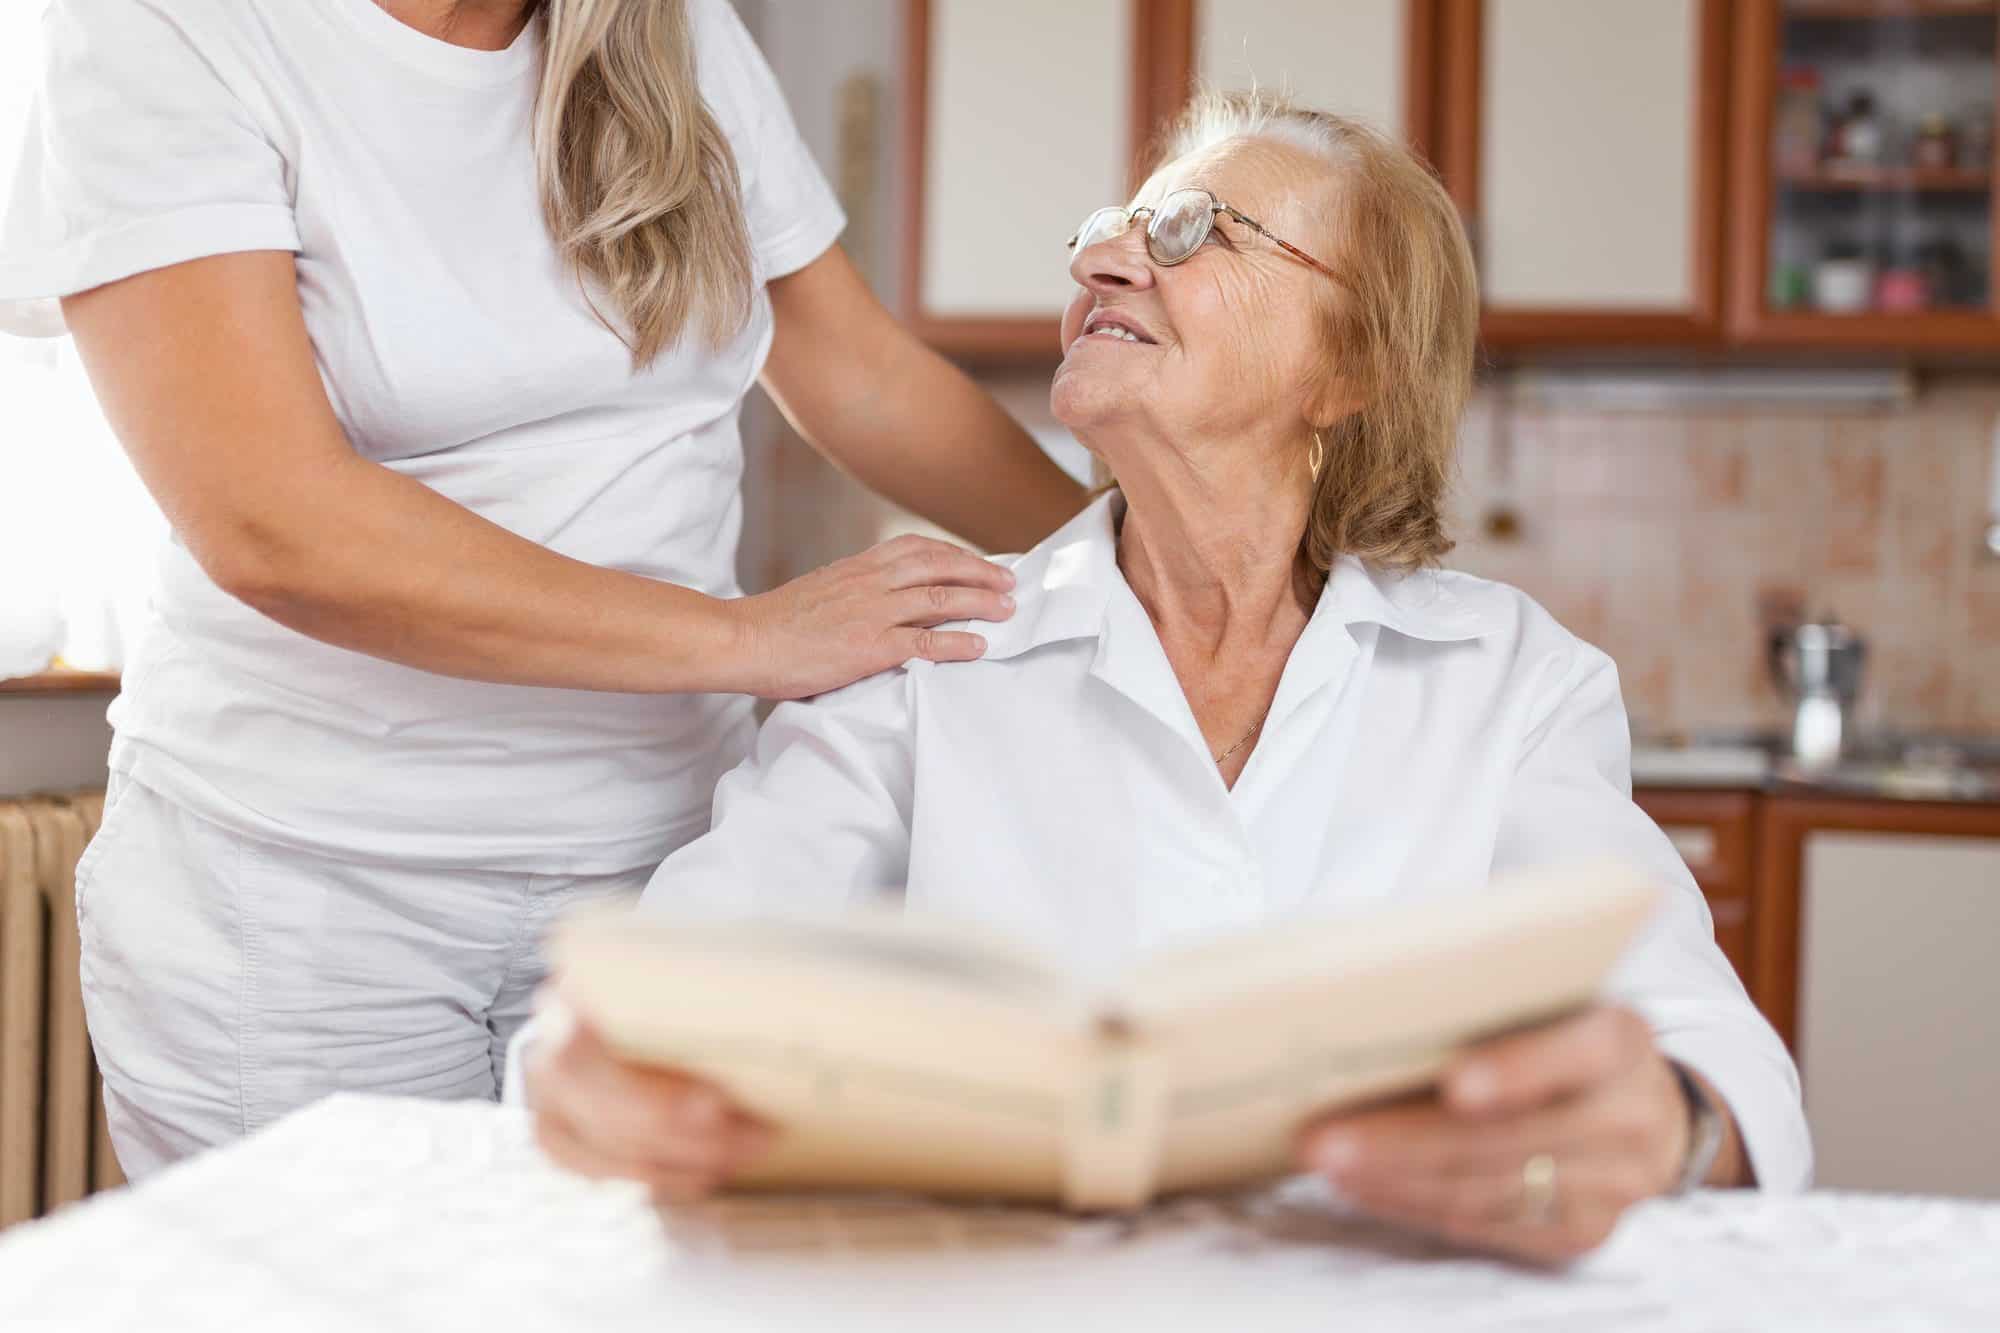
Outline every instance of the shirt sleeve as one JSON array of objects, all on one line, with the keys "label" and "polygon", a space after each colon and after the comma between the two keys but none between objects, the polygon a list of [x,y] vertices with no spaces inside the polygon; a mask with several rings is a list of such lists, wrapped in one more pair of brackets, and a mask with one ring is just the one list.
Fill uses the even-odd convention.
[{"label": "shirt sleeve", "polygon": [[172,6],[160,0],[54,0],[42,21],[42,56],[36,89],[17,154],[5,170],[8,189],[0,208],[0,322],[47,332],[51,300],[148,270],[211,255],[253,250],[299,250],[286,164],[280,152],[218,72],[231,62],[215,37],[201,35],[214,18],[205,5]]},{"label": "shirt sleeve", "polygon": [[639,900],[641,910],[682,908],[742,910],[826,907],[903,892],[908,867],[914,788],[914,674],[906,668],[890,671],[806,703],[781,703],[760,730],[751,755],[716,788],[711,831],[668,857]]},{"label": "shirt sleeve", "polygon": [[1730,1106],[1760,1187],[1783,1191],[1803,1189],[1811,1179],[1812,1153],[1796,1069],[1780,1038],[1757,1010],[1714,940],[1712,921],[1702,894],[1670,840],[1631,799],[1629,730],[1613,662],[1603,653],[1578,641],[1573,658],[1557,667],[1539,717],[1533,719],[1495,846],[1495,873],[1595,855],[1613,856],[1649,874],[1661,889],[1661,907],[1610,979],[1609,996],[1636,1009],[1650,1024],[1662,1053],[1706,1077]]},{"label": "shirt sleeve", "polygon": [[[711,831],[672,854],[653,875],[638,904],[639,910],[747,911],[829,907],[877,896],[900,895],[906,884],[914,787],[914,675],[907,667],[879,675],[812,701],[780,704],[760,731],[751,755],[717,785]],[[502,1086],[503,1102],[524,1105],[524,1064],[548,1024],[539,1016],[523,1026],[509,1043]]]},{"label": "shirt sleeve", "polygon": [[746,217],[759,279],[764,282],[797,271],[827,251],[845,228],[846,219],[835,194],[799,132],[782,91],[763,56],[728,0],[695,0],[690,9],[696,28],[702,92],[730,139],[741,180]]}]

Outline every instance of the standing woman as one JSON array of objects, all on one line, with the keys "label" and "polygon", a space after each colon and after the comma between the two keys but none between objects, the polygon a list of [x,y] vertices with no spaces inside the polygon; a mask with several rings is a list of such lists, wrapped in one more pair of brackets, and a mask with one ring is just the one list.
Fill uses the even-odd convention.
[{"label": "standing woman", "polygon": [[115,708],[110,809],[78,875],[87,1006],[119,1157],[135,1177],[340,1088],[479,1099],[496,1095],[506,1041],[528,1012],[543,924],[573,901],[636,892],[665,855],[706,828],[713,783],[747,753],[754,695],[787,698],[831,689],[904,660],[978,657],[980,638],[928,628],[951,619],[1004,620],[1010,576],[954,546],[903,538],[755,598],[736,587],[742,397],[758,376],[814,446],[881,492],[990,547],[1025,548],[1080,505],[1080,493],[976,387],[894,325],[833,243],[844,222],[756,49],[725,0],[53,0],[45,22],[47,73],[0,227],[0,301],[57,298],[111,422],[173,526],[148,627]]}]

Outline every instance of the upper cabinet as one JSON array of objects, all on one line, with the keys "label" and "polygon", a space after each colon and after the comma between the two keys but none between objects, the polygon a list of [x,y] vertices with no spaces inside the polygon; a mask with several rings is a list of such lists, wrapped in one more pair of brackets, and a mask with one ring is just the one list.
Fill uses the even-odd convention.
[{"label": "upper cabinet", "polygon": [[1135,155],[1150,127],[1152,72],[1145,53],[1154,33],[1147,0],[907,0],[904,176],[906,195],[904,313],[919,335],[946,352],[978,361],[1057,357],[1057,318],[1073,291],[1065,242],[1091,210],[1123,200]]},{"label": "upper cabinet", "polygon": [[1442,12],[1439,164],[1464,214],[1479,258],[1488,345],[1710,342],[1721,329],[1721,229],[1727,26],[1723,0],[1445,0]]},{"label": "upper cabinet", "polygon": [[2000,8],[1991,0],[1739,0],[1737,11],[1737,125],[1734,143],[1731,331],[1738,340],[1753,344],[1974,351],[2000,349],[1993,265],[1996,217],[1993,151]]},{"label": "upper cabinet", "polygon": [[1073,288],[1064,244],[1089,211],[1127,198],[1159,133],[1198,79],[1220,87],[1285,87],[1311,105],[1360,114],[1421,146],[1428,131],[1433,100],[1433,0],[906,0],[905,226],[904,313],[909,325],[934,346],[970,362],[1053,361],[1058,355],[1056,324]]},{"label": "upper cabinet", "polygon": [[1189,7],[1193,47],[1191,71],[1203,84],[1224,89],[1281,88],[1308,106],[1359,116],[1421,149],[1429,138],[1434,98],[1434,5],[1428,0],[1194,0]]},{"label": "upper cabinet", "polygon": [[2000,221],[1993,153],[2000,0],[908,0],[903,311],[922,337],[966,361],[1054,362],[1057,318],[1071,291],[1064,242],[1091,209],[1128,196],[1159,129],[1195,85],[1283,88],[1312,106],[1366,117],[1435,162],[1464,215],[1479,259],[1488,353],[1522,357],[1540,349],[1656,348],[1663,355],[1791,356],[1796,349],[1837,348],[1882,361],[2000,356],[2000,291],[1992,272]]}]

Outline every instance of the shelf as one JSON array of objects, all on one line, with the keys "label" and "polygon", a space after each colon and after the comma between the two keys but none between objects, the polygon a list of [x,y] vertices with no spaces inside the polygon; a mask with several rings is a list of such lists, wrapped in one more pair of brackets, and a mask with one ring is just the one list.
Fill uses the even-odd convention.
[{"label": "shelf", "polygon": [[65,693],[117,693],[121,687],[121,678],[116,672],[88,672],[65,669],[57,669],[32,676],[0,680],[0,693],[42,694]]},{"label": "shelf", "polygon": [[1858,20],[1937,17],[1994,17],[2000,9],[1992,0],[1985,0],[1981,3],[1954,3],[1949,0],[1848,0],[1832,0],[1828,3],[1790,3],[1783,8],[1782,15],[1787,21],[1808,20]]},{"label": "shelf", "polygon": [[1790,189],[1824,192],[1957,192],[1984,193],[1992,190],[1993,178],[1991,171],[1965,168],[1944,168],[1833,166],[1810,172],[1787,172],[1778,177],[1779,185]]}]

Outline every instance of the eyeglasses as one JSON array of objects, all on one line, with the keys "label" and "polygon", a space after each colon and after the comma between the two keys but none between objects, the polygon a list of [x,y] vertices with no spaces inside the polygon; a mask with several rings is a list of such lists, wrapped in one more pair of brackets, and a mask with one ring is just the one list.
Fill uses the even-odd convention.
[{"label": "eyeglasses", "polygon": [[1218,216],[1225,216],[1257,233],[1329,277],[1339,279],[1329,266],[1267,230],[1263,225],[1220,200],[1209,191],[1190,187],[1170,192],[1157,207],[1128,208],[1117,206],[1102,208],[1089,215],[1068,244],[1073,251],[1122,236],[1142,215],[1147,216],[1146,243],[1150,259],[1163,266],[1175,266],[1191,258],[1209,238]]}]

